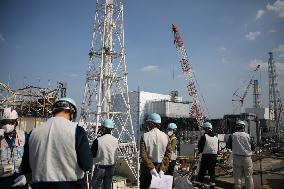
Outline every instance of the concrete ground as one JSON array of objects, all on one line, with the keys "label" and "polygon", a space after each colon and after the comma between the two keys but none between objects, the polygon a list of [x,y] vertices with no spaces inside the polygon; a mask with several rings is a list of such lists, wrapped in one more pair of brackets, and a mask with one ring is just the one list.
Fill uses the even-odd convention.
[{"label": "concrete ground", "polygon": [[[270,153],[266,153],[264,157],[262,158],[261,163],[262,167],[262,171],[260,171],[260,161],[255,157],[253,158],[254,164],[254,173],[253,177],[254,181],[255,189],[284,189],[284,146],[283,146],[280,152],[274,154]],[[234,180],[233,176],[227,175],[223,176],[220,176],[216,177],[216,189],[233,189],[234,187]],[[185,182],[180,180],[176,180],[177,182],[175,189],[188,189],[192,187]],[[207,176],[205,179],[205,183],[209,183],[209,179]],[[217,167],[216,170],[216,175],[220,174],[220,173]]]},{"label": "concrete ground", "polygon": [[[263,158],[261,162],[262,168],[262,178],[261,180],[260,167],[260,162],[259,160],[254,162],[254,173],[253,177],[255,186],[255,189],[283,189],[284,187],[284,147],[281,152],[274,154],[268,154]],[[227,176],[219,176],[221,177],[217,177],[217,181],[216,184],[217,188],[223,188],[225,189],[234,187],[234,181],[233,177]]]}]

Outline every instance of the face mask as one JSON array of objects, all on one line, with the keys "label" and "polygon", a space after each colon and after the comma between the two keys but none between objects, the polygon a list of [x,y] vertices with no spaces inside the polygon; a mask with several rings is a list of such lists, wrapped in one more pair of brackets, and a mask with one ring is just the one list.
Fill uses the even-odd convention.
[{"label": "face mask", "polygon": [[168,136],[169,136],[173,135],[173,131],[172,130],[167,132]]},{"label": "face mask", "polygon": [[2,129],[6,130],[3,132],[8,133],[9,133],[13,131],[15,128],[15,126],[11,124],[7,124],[3,126],[2,125]]}]

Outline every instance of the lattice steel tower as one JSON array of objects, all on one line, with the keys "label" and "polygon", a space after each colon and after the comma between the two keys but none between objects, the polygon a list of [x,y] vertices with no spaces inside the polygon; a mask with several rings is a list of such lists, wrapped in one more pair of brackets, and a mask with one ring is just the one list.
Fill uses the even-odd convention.
[{"label": "lattice steel tower", "polygon": [[253,87],[254,85],[253,90],[253,108],[260,108],[261,106],[260,92],[260,88],[258,82],[258,80],[253,80]]},{"label": "lattice steel tower", "polygon": [[277,78],[276,67],[275,61],[274,61],[272,52],[269,52],[268,66],[269,86],[269,118],[276,121],[276,132],[279,133],[279,126],[282,125],[283,127],[283,111],[282,104],[279,91]]},{"label": "lattice steel tower", "polygon": [[89,52],[89,60],[88,69],[86,75],[86,80],[83,100],[81,108],[80,122],[83,123],[87,131],[90,141],[97,137],[99,127],[101,126],[102,120],[109,118],[114,121],[115,127],[113,134],[119,138],[120,146],[119,151],[121,156],[123,156],[136,179],[137,179],[137,151],[133,127],[130,111],[130,106],[128,93],[127,70],[125,59],[124,34],[123,17],[123,5],[122,0],[97,0],[93,29],[93,34],[90,51]]}]

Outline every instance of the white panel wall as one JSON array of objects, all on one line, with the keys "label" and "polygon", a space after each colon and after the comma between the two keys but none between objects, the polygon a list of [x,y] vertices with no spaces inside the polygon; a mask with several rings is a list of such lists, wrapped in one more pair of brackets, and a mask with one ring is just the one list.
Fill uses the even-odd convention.
[{"label": "white panel wall", "polygon": [[245,111],[246,113],[250,113],[257,114],[255,115],[259,118],[257,119],[269,119],[269,108],[246,108]]},{"label": "white panel wall", "polygon": [[[142,91],[138,92],[139,91],[131,91],[133,92],[129,92],[130,103],[131,109],[132,124],[133,124],[136,141],[138,143],[140,139],[140,129],[144,123],[145,120],[148,115],[155,112],[156,113],[160,114],[161,116],[172,117],[189,117],[189,104],[187,104],[179,102],[170,102],[171,97],[169,96],[171,95],[165,95],[161,94]],[[119,106],[120,102],[116,102],[114,105],[114,109],[118,111],[120,111],[115,106]]]},{"label": "white panel wall", "polygon": [[147,115],[151,113],[155,112],[155,110],[151,103],[153,101],[170,100],[170,95],[165,95],[156,93],[152,93],[143,91],[137,92],[139,91],[131,91],[133,92],[129,92],[129,94],[131,110],[132,121],[137,142],[139,142],[140,138],[140,129]]}]

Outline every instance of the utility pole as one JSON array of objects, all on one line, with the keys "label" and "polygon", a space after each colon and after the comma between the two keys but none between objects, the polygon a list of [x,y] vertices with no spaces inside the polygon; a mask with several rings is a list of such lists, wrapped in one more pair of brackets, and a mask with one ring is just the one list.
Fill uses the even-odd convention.
[{"label": "utility pole", "polygon": [[90,51],[89,52],[89,61],[86,76],[85,86],[83,100],[81,108],[80,120],[87,132],[90,143],[98,136],[98,131],[104,119],[113,119],[115,127],[113,133],[119,140],[120,144],[119,151],[119,155],[123,156],[137,182],[138,182],[138,178],[137,167],[139,163],[137,160],[138,155],[135,137],[130,110],[130,106],[128,90],[128,76],[125,58],[124,33],[123,16],[123,5],[122,0],[97,0],[96,5],[96,11],[94,21],[92,38]]}]

